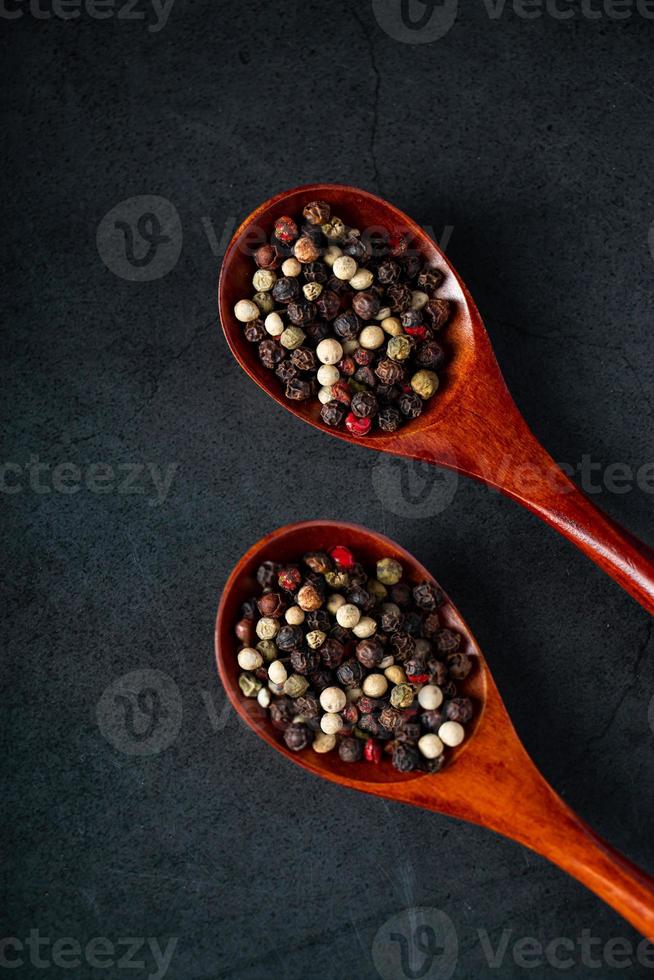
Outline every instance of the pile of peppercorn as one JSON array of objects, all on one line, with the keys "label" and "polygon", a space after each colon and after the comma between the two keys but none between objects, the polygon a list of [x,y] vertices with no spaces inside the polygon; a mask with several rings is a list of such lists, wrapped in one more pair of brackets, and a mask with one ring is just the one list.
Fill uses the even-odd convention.
[{"label": "pile of peppercorn", "polygon": [[378,230],[368,233],[346,226],[324,201],[312,201],[303,210],[304,224],[286,215],[276,220],[270,243],[257,248],[254,257],[257,269],[253,276],[254,296],[237,301],[233,314],[243,323],[245,339],[257,345],[259,361],[279,378],[288,400],[305,401],[317,396],[321,404],[321,418],[329,427],[344,427],[354,435],[366,436],[374,426],[391,433],[406,421],[417,418],[439,387],[438,371],[447,359],[444,347],[436,338],[451,316],[449,300],[435,296],[445,276],[438,268],[429,267],[410,246],[409,236],[393,237]]},{"label": "pile of peppercorn", "polygon": [[467,678],[474,660],[461,650],[461,635],[442,624],[438,609],[444,598],[434,583],[422,582],[413,586],[404,581],[401,563],[388,557],[378,561],[371,576],[348,548],[339,545],[328,552],[306,553],[298,563],[282,565],[268,560],[256,571],[261,593],[245,602],[234,631],[242,645],[236,657],[242,672],[237,680],[244,696],[258,699],[290,749],[298,752],[310,746],[319,754],[337,749],[341,760],[379,762],[384,751],[391,753],[394,767],[401,771],[439,772],[445,762],[445,748],[459,745],[465,737],[464,725],[473,717],[472,701],[458,694],[457,683]]}]

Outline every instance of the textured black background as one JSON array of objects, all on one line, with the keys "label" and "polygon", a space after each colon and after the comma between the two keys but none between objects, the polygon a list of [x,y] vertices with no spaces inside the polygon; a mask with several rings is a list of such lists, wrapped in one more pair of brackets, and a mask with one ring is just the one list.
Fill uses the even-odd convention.
[{"label": "textured black background", "polygon": [[[4,746],[10,849],[2,934],[24,939],[36,927],[47,937],[179,937],[168,977],[184,980],[377,977],[370,951],[377,928],[401,909],[424,905],[445,910],[461,943],[455,978],[534,976],[507,956],[500,971],[489,969],[477,934],[576,938],[583,929],[637,943],[636,933],[582,887],[534,855],[481,829],[341,790],[295,770],[241,725],[224,703],[213,664],[213,621],[222,583],[244,549],[265,532],[290,520],[318,517],[351,519],[389,533],[426,563],[449,589],[480,640],[524,743],[553,785],[600,833],[652,872],[653,734],[647,715],[654,686],[652,620],[608,578],[532,517],[478,485],[460,480],[451,504],[437,514],[440,476],[338,443],[294,420],[250,383],[228,353],[215,314],[221,238],[260,201],[283,188],[317,180],[343,181],[381,193],[439,236],[452,225],[447,251],[475,295],[516,402],[555,457],[576,465],[586,453],[603,467],[618,461],[637,468],[653,459],[652,223],[654,219],[651,162],[654,20],[522,19],[509,9],[493,21],[480,1],[467,3],[447,36],[428,44],[403,44],[380,29],[369,2],[176,0],[165,28],[153,34],[146,21],[22,18],[2,21],[5,113],[3,292],[9,326],[1,390],[7,422],[3,460],[24,467],[37,454],[50,492],[35,492],[25,472],[8,471],[1,504],[10,531],[3,617],[6,623]],[[132,282],[106,267],[95,243],[104,214],[136,195],[161,195],[178,209],[184,239],[175,268],[151,282]],[[143,492],[55,492],[49,474],[61,462],[90,464],[176,466],[169,494],[157,506],[150,478],[137,481]],[[137,728],[153,723],[150,757],[124,754],[129,709],[116,698],[114,716],[97,725],[102,693],[129,671],[160,669],[174,682],[149,720],[147,698],[130,679]],[[652,494],[637,489],[595,498],[638,535],[653,542]],[[569,977],[650,976],[652,969],[591,969],[577,956]],[[148,970],[49,968],[47,976],[148,976]],[[183,710],[179,735],[165,744],[177,696]],[[45,976],[26,959],[20,976]],[[561,975],[544,965],[536,976]]]}]

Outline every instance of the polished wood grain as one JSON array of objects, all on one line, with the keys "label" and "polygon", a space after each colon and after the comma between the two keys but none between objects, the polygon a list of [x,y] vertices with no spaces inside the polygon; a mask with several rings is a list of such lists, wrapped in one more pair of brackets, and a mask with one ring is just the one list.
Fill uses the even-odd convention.
[{"label": "polished wood grain", "polygon": [[294,763],[315,774],[349,788],[451,815],[489,828],[527,846],[567,871],[609,904],[645,936],[654,942],[654,880],[600,839],[556,794],[532,763],[518,737],[483,656],[467,624],[447,595],[442,611],[442,621],[463,634],[463,648],[475,659],[475,668],[466,683],[465,692],[475,703],[475,716],[465,742],[450,755],[451,761],[441,773],[433,775],[396,772],[386,757],[379,766],[365,763],[343,764],[335,753],[320,756],[309,749],[297,754],[289,751],[255,699],[244,699],[238,686],[237,643],[233,633],[242,601],[256,593],[256,569],[263,560],[292,561],[308,550],[324,550],[340,543],[350,547],[366,565],[384,556],[399,559],[410,582],[434,580],[432,575],[406,551],[388,538],[359,526],[326,521],[291,524],[264,537],[238,561],[225,586],[218,610],[215,635],[216,660],[223,686],[237,713],[259,736]]},{"label": "polished wood grain", "polygon": [[[276,401],[298,417],[333,436],[385,452],[429,462],[466,474],[504,492],[554,527],[613,578],[649,612],[654,614],[654,551],[626,531],[594,505],[560,469],[534,437],[507,390],[482,320],[465,285],[440,249],[418,225],[391,204],[367,192],[343,185],[317,184],[282,192],[257,208],[236,231],[224,256],[219,285],[220,320],[229,346],[248,375]],[[258,362],[255,346],[244,340],[242,325],[232,315],[236,300],[252,295],[253,250],[270,236],[275,220],[285,212],[295,217],[309,200],[319,197],[329,202],[337,214],[360,229],[383,228],[396,235],[408,234],[427,260],[447,273],[443,294],[454,300],[456,313],[444,333],[452,358],[443,374],[441,389],[421,417],[392,434],[376,432],[362,439],[330,428],[320,421],[318,405],[287,401],[278,379]]]}]

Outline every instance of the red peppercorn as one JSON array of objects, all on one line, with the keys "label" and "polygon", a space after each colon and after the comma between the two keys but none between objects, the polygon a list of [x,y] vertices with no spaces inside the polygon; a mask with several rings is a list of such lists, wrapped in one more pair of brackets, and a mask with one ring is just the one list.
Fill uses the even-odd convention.
[{"label": "red peppercorn", "polygon": [[336,546],[329,551],[330,556],[339,568],[347,570],[351,569],[355,563],[354,557],[351,551],[345,546]]},{"label": "red peppercorn", "polygon": [[355,362],[360,366],[369,366],[374,356],[372,351],[359,347],[354,353],[353,357]]},{"label": "red peppercorn", "polygon": [[404,234],[397,234],[389,236],[388,242],[389,251],[392,256],[397,257],[403,255],[407,251],[410,239],[408,235]]},{"label": "red peppercorn", "polygon": [[419,338],[421,340],[425,340],[427,333],[427,328],[423,325],[418,325],[420,326],[406,327],[405,332],[410,336]]},{"label": "red peppercorn", "polygon": [[366,741],[364,748],[364,756],[367,761],[377,764],[381,762],[382,754],[382,749],[379,743],[371,738]]},{"label": "red peppercorn", "polygon": [[330,387],[332,399],[346,405],[350,405],[352,394],[350,389],[346,382],[342,381],[339,381]]},{"label": "red peppercorn", "polygon": [[293,566],[289,566],[279,571],[278,580],[280,587],[289,592],[295,592],[299,587],[302,581],[302,574],[299,568]]},{"label": "red peppercorn", "polygon": [[416,683],[423,684],[428,682],[431,676],[427,673],[422,673],[420,674],[415,674],[407,675],[407,679],[412,683]]},{"label": "red peppercorn", "polygon": [[286,244],[293,242],[298,237],[298,230],[297,225],[291,217],[287,216],[282,216],[275,222],[274,231],[275,237],[280,241]]},{"label": "red peppercorn", "polygon": [[359,436],[364,436],[368,434],[371,428],[371,418],[360,418],[352,413],[349,413],[345,420],[345,425],[347,429],[351,434]]},{"label": "red peppercorn", "polygon": [[355,372],[356,368],[356,364],[352,357],[345,357],[338,363],[337,367],[340,373],[348,377],[352,376]]}]

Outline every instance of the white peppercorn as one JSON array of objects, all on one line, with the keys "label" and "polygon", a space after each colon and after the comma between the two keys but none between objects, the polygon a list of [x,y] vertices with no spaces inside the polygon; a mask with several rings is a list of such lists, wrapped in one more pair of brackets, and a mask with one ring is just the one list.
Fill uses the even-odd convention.
[{"label": "white peppercorn", "polygon": [[276,312],[269,313],[263,323],[268,334],[274,337],[280,336],[284,330],[284,324],[280,315]]},{"label": "white peppercorn", "polygon": [[320,630],[313,630],[306,634],[306,639],[308,646],[312,649],[317,649],[321,647],[326,638],[326,633]]},{"label": "white peppercorn", "polygon": [[237,320],[246,323],[258,318],[260,311],[258,306],[250,300],[239,300],[235,305],[234,310],[234,314]]},{"label": "white peppercorn", "polygon": [[363,695],[363,690],[359,687],[355,687],[353,688],[349,688],[346,693],[347,702],[352,703],[358,701]]},{"label": "white peppercorn", "polygon": [[336,744],[336,736],[333,734],[328,734],[322,731],[317,733],[312,744],[312,747],[317,753],[322,754],[327,753],[333,750]]},{"label": "white peppercorn", "polygon": [[277,620],[271,617],[264,617],[259,619],[255,629],[258,637],[263,640],[269,640],[275,637],[279,629],[279,624]]},{"label": "white peppercorn", "polygon": [[331,713],[326,713],[321,717],[320,726],[324,733],[334,735],[343,728],[343,719],[339,714]]},{"label": "white peppercorn", "polygon": [[349,280],[351,287],[357,290],[367,290],[374,280],[373,273],[369,270],[361,267]]},{"label": "white peppercorn", "polygon": [[372,350],[380,348],[383,344],[385,340],[384,332],[382,328],[376,325],[369,325],[364,327],[360,333],[358,338],[360,346],[365,349]]},{"label": "white peppercorn", "polygon": [[349,603],[345,603],[338,608],[336,612],[336,619],[338,624],[343,627],[351,629],[358,623],[361,617],[360,611],[356,605]]},{"label": "white peppercorn", "polygon": [[272,699],[270,691],[267,687],[262,687],[259,691],[257,695],[257,701],[263,708],[267,708],[270,704]]},{"label": "white peppercorn", "polygon": [[391,684],[396,685],[406,684],[407,679],[406,674],[403,668],[398,665],[390,665],[384,670],[384,674]]},{"label": "white peppercorn", "polygon": [[381,322],[383,327],[383,321],[391,317],[391,311],[390,307],[382,307],[375,316],[375,319]]},{"label": "white peppercorn", "polygon": [[297,604],[288,608],[285,613],[285,620],[290,625],[299,625],[304,622],[305,617],[305,613]]},{"label": "white peppercorn", "polygon": [[428,294],[419,290],[414,290],[411,294],[411,309],[417,311],[422,310],[429,300]]},{"label": "white peppercorn", "polygon": [[403,328],[399,319],[393,316],[389,316],[381,321],[382,329],[391,336],[400,336],[403,332]]},{"label": "white peppercorn", "polygon": [[442,741],[437,735],[430,733],[422,736],[418,742],[418,749],[425,758],[430,759],[438,758],[444,752],[444,745]]},{"label": "white peppercorn", "polygon": [[412,390],[424,400],[431,398],[439,388],[439,378],[434,372],[426,370],[421,370],[412,376],[410,383]]},{"label": "white peppercorn", "polygon": [[315,282],[308,282],[303,287],[303,294],[308,301],[314,301],[319,297],[322,292],[323,288],[322,284]]},{"label": "white peppercorn", "polygon": [[237,654],[237,660],[240,667],[244,670],[249,671],[254,671],[263,665],[263,658],[260,653],[256,649],[249,647],[245,647]]},{"label": "white peppercorn", "polygon": [[285,277],[294,277],[299,276],[302,270],[301,264],[297,258],[292,257],[285,260],[282,265],[281,270]]},{"label": "white peppercorn", "polygon": [[353,339],[343,342],[343,351],[345,355],[352,355],[359,347],[359,343],[357,339]]},{"label": "white peppercorn", "polygon": [[363,616],[353,628],[353,632],[355,636],[361,639],[371,637],[376,631],[377,625],[374,619],[368,616]]},{"label": "white peppercorn", "polygon": [[463,727],[460,723],[452,721],[447,721],[438,729],[438,736],[444,744],[450,747],[455,747],[463,742],[465,735],[465,731]]},{"label": "white peppercorn", "polygon": [[362,687],[365,696],[376,698],[383,697],[388,689],[388,680],[383,674],[377,673],[372,673],[365,677]]},{"label": "white peppercorn", "polygon": [[324,711],[328,712],[337,713],[343,710],[347,701],[345,693],[341,688],[333,686],[324,689],[320,695],[320,704]]},{"label": "white peppercorn", "polygon": [[336,278],[346,281],[351,279],[355,274],[357,270],[357,263],[351,256],[341,255],[333,262],[333,272]]},{"label": "white peppercorn", "polygon": [[326,404],[333,400],[333,396],[331,386],[324,386],[319,388],[317,396],[321,404]]},{"label": "white peppercorn", "polygon": [[283,332],[280,337],[280,342],[287,350],[293,350],[301,346],[305,339],[305,333],[299,326],[288,326]]},{"label": "white peppercorn", "polygon": [[336,383],[340,378],[340,373],[337,367],[332,364],[322,364],[317,372],[317,380],[320,385],[325,386],[330,386]]},{"label": "white peppercorn", "polygon": [[255,291],[260,292],[265,292],[271,290],[277,280],[276,274],[273,270],[258,269],[254,275],[252,281]]},{"label": "white peppercorn", "polygon": [[426,710],[433,710],[439,708],[443,701],[443,695],[441,689],[437,685],[431,684],[427,684],[422,687],[418,693],[418,701],[421,707]]},{"label": "white peppercorn", "polygon": [[338,593],[333,593],[328,598],[326,604],[327,611],[334,615],[335,615],[338,609],[346,603],[346,600],[344,596]]},{"label": "white peppercorn", "polygon": [[316,349],[316,354],[320,363],[333,365],[339,362],[343,356],[343,349],[340,343],[333,338],[326,338],[319,343]]},{"label": "white peppercorn", "polygon": [[385,671],[388,668],[394,665],[394,657],[392,654],[388,654],[388,655],[384,657],[379,665],[380,669]]},{"label": "white peppercorn", "polygon": [[325,250],[323,254],[322,259],[328,267],[333,267],[334,262],[343,254],[342,250],[335,244],[330,244]]},{"label": "white peppercorn", "polygon": [[271,663],[268,668],[268,675],[271,682],[277,685],[283,685],[288,676],[286,668],[282,661],[276,660]]}]

